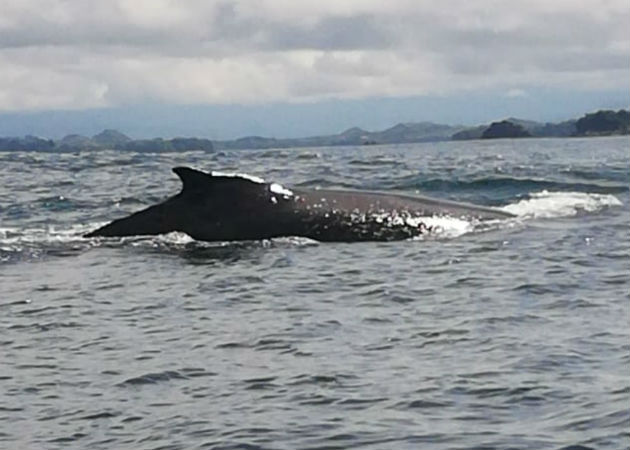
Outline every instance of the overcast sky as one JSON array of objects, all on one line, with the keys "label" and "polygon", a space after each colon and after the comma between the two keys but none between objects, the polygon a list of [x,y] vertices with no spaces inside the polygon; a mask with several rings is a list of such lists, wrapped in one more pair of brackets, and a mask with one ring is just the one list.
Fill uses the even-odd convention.
[{"label": "overcast sky", "polygon": [[[630,102],[630,2],[626,0],[453,0],[448,1],[395,0],[282,0],[219,1],[197,0],[2,0],[0,19],[0,114],[68,110],[141,110],[156,106],[167,113],[189,104],[217,112],[238,105],[239,111],[254,116],[267,105],[285,105],[288,110],[308,111],[308,104],[334,118],[339,105],[358,105],[355,113],[345,110],[343,120],[371,124],[370,111],[362,105],[363,100],[378,109],[378,100],[408,102],[442,98],[442,108],[457,109],[458,102],[478,101],[479,121],[493,115],[493,104],[527,101],[538,106],[541,118],[546,118],[544,97],[554,102],[587,97],[589,102],[571,107],[607,106],[606,101],[626,105]],[[280,123],[259,130],[282,135]],[[37,113],[23,118],[44,117]],[[245,124],[240,134],[249,134]],[[475,121],[474,114],[463,120]],[[553,92],[564,93],[555,99]],[[222,134],[216,127],[211,133]]]}]

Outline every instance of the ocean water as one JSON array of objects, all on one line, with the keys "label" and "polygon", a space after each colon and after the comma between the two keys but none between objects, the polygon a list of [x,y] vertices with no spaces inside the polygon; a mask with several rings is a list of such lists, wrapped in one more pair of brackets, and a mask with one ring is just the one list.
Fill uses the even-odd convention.
[{"label": "ocean water", "polygon": [[[137,154],[112,151],[65,154],[0,152],[0,448],[13,449],[580,449],[630,449],[630,158],[628,137],[580,139],[530,139],[381,146],[167,154]],[[202,243],[177,233],[156,237],[84,239],[81,234],[178,192],[179,180],[169,169],[179,165],[255,175],[291,186],[318,186],[418,193],[506,209],[518,217],[486,227],[453,218],[435,218],[433,232],[414,240],[383,243],[322,243],[293,237],[257,242]]]}]

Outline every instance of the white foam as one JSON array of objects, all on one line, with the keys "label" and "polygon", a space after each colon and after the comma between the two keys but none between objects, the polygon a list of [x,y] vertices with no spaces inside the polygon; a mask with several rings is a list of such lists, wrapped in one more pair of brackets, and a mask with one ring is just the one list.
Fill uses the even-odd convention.
[{"label": "white foam", "polygon": [[209,173],[213,176],[222,177],[227,177],[240,178],[248,180],[256,183],[261,184],[265,183],[265,180],[259,177],[247,174],[239,173],[222,172],[218,171],[213,171]]},{"label": "white foam", "polygon": [[399,214],[393,215],[389,213],[367,215],[363,214],[354,214],[354,220],[358,222],[364,222],[368,220],[374,220],[387,226],[407,226],[418,229],[420,234],[418,238],[422,239],[427,235],[438,237],[452,238],[457,237],[475,230],[476,221],[450,216],[416,216],[405,214]]},{"label": "white foam", "polygon": [[122,240],[131,241],[132,246],[136,247],[146,245],[147,243],[153,246],[157,246],[161,244],[169,244],[178,246],[188,244],[196,241],[186,233],[176,231],[160,235],[142,236],[143,235],[126,237]]},{"label": "white foam", "polygon": [[544,218],[567,217],[576,215],[581,211],[592,212],[600,210],[607,207],[616,206],[621,206],[622,204],[615,196],[607,194],[602,194],[575,192],[550,192],[544,191],[530,194],[528,199],[520,200],[519,202],[507,205],[500,209],[522,218]]},{"label": "white foam", "polygon": [[283,245],[302,247],[307,246],[316,246],[320,244],[320,242],[316,240],[305,237],[295,236],[290,236],[286,237],[281,237],[273,238],[269,241],[272,243]]},{"label": "white foam", "polygon": [[270,186],[270,191],[276,194],[282,195],[286,197],[290,197],[294,195],[292,191],[277,183],[272,183]]},{"label": "white foam", "polygon": [[0,243],[5,244],[29,244],[57,242],[72,242],[84,239],[83,235],[106,224],[106,222],[98,222],[100,223],[82,224],[75,224],[71,225],[67,228],[59,228],[53,225],[43,227],[25,228],[13,227],[0,228]]},{"label": "white foam", "polygon": [[436,235],[442,237],[454,238],[473,231],[475,227],[473,221],[455,217],[445,216],[432,216],[430,217],[420,217],[407,219],[407,223],[411,225],[410,221],[418,223],[418,227],[421,222],[428,229],[430,234]]},{"label": "white foam", "polygon": [[183,232],[174,231],[172,232],[160,235],[152,236],[152,238],[161,242],[179,245],[182,245],[194,242],[196,241],[193,238],[187,234]]}]

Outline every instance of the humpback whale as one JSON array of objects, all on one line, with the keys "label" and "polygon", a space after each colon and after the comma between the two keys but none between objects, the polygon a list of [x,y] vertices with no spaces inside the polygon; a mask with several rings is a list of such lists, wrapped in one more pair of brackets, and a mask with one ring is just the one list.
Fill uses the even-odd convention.
[{"label": "humpback whale", "polygon": [[480,221],[505,219],[513,216],[509,213],[491,208],[413,195],[366,191],[290,188],[252,176],[214,172],[208,173],[187,167],[177,167],[172,170],[182,180],[182,191],[158,204],[112,222],[85,235],[85,237],[110,236],[156,235],[175,231],[184,232],[196,240],[209,241],[254,240],[291,236],[305,237],[320,241],[385,241],[412,238],[430,230],[426,218],[446,216]]}]

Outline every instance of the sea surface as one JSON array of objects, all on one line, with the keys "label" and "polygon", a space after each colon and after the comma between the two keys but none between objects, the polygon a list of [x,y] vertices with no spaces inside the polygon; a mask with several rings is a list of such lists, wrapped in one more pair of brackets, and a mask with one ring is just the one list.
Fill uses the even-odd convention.
[{"label": "sea surface", "polygon": [[[619,449],[630,449],[630,141],[628,137],[500,140],[379,146],[156,154],[109,151],[69,153],[0,152],[0,448],[5,449]],[[495,207],[515,213],[518,217],[484,228],[457,218],[439,218],[432,232],[412,240],[382,243],[322,243],[294,237],[255,242],[202,243],[179,233],[156,237],[84,239],[82,233],[177,193],[181,184],[170,168],[182,165],[258,176],[288,186],[331,187],[416,193]]]}]

